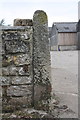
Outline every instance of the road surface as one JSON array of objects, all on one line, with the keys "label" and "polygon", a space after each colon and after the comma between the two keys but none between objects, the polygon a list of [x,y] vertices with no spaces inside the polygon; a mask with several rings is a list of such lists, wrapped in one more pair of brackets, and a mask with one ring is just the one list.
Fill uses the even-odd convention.
[{"label": "road surface", "polygon": [[74,112],[66,113],[65,112],[58,117],[63,118],[78,118],[78,51],[53,51],[49,54],[51,54],[51,72],[53,92],[59,97],[60,101],[59,105],[60,104],[62,105],[66,105]]}]

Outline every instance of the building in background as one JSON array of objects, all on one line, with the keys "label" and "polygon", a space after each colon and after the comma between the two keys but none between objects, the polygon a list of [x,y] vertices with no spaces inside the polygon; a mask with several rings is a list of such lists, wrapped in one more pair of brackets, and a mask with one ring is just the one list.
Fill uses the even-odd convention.
[{"label": "building in background", "polygon": [[76,31],[77,22],[55,22],[57,23],[53,23],[52,30],[50,27],[50,37],[49,35],[50,39],[50,49],[53,50],[60,50],[58,51],[63,50],[76,50],[77,48],[78,43],[77,38],[77,29]]}]

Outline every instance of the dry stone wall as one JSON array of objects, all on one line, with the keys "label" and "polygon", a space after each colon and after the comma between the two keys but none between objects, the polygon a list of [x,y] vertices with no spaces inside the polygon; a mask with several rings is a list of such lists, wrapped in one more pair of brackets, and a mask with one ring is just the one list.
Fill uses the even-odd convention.
[{"label": "dry stone wall", "polygon": [[39,109],[48,111],[49,109],[49,104],[51,97],[51,86],[50,79],[51,81],[50,72],[50,53],[49,49],[48,30],[48,23],[47,16],[45,12],[40,10],[35,12],[33,17],[33,21],[28,19],[29,20],[23,19],[15,19],[14,22],[14,27],[3,27],[1,28],[2,48],[2,61],[1,74],[0,78],[2,82],[2,108],[3,112],[9,112],[22,109],[22,108],[33,107],[36,109]]},{"label": "dry stone wall", "polygon": [[[33,30],[31,26],[27,26],[29,27],[13,27],[3,28],[2,31],[2,35],[1,33],[2,39],[2,74],[1,81],[2,79],[3,101],[3,110],[5,110],[6,105],[11,107],[13,106],[18,107],[24,107],[31,106],[32,102],[32,92],[33,88],[32,79],[33,74],[32,71],[32,36]],[[14,110],[16,109],[15,107]],[[16,105],[17,103],[17,106]]]}]

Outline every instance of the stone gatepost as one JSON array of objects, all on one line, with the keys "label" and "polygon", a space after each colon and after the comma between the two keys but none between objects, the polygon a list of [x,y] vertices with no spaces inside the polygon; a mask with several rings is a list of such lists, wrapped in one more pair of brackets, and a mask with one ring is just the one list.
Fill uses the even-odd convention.
[{"label": "stone gatepost", "polygon": [[51,86],[50,79],[51,81],[50,67],[51,69],[50,62],[50,54],[49,47],[48,26],[48,21],[47,16],[45,12],[41,10],[39,10],[35,12],[33,18],[33,70],[34,86],[34,107],[38,109],[49,110],[49,104],[51,97]]}]

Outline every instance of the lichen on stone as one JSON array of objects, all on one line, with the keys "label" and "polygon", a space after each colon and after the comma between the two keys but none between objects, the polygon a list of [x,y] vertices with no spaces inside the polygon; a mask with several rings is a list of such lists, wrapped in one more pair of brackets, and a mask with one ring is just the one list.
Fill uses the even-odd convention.
[{"label": "lichen on stone", "polygon": [[45,12],[41,10],[39,10],[35,12],[34,15],[34,20],[35,18],[38,23],[39,21],[39,24],[46,24],[47,22],[47,16]]}]

